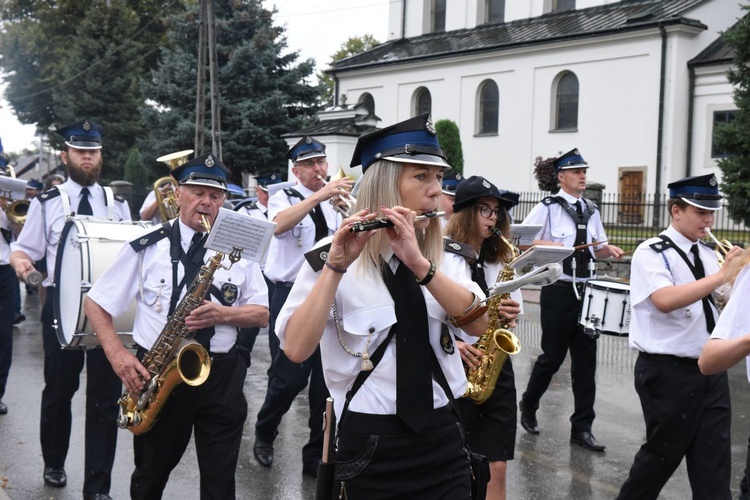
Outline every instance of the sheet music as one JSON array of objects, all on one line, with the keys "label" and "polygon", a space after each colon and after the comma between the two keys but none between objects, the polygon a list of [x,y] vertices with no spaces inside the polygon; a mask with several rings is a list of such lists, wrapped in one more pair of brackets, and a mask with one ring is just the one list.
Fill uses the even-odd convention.
[{"label": "sheet music", "polygon": [[531,246],[542,228],[542,225],[520,224],[511,224],[510,229],[511,230],[512,242],[515,246]]},{"label": "sheet music", "polygon": [[277,223],[264,219],[258,218],[223,208],[221,207],[205,245],[207,248],[228,254],[238,247],[241,251],[241,258],[257,262],[262,260],[268,248]]},{"label": "sheet music", "polygon": [[557,263],[563,260],[574,252],[574,248],[570,247],[541,245],[534,245],[509,264],[516,270],[519,275],[527,273],[535,267],[539,267],[548,264]]}]

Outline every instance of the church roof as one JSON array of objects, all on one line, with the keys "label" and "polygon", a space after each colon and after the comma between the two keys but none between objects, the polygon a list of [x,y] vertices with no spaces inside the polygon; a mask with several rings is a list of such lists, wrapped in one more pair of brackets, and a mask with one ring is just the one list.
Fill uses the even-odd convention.
[{"label": "church roof", "polygon": [[523,46],[554,43],[559,41],[603,35],[670,25],[683,25],[707,29],[700,21],[682,16],[697,6],[711,0],[622,0],[611,4],[583,9],[547,14],[538,17],[497,24],[485,24],[470,29],[454,30],[389,41],[361,54],[357,54],[335,62],[329,72],[335,73],[349,70],[390,65],[436,58],[461,56],[465,54],[504,50]]},{"label": "church roof", "polygon": [[[729,64],[733,62],[735,53],[733,48],[728,44],[723,36],[720,36],[687,64],[691,67]],[[727,31],[730,31],[742,21],[737,21],[739,22]]]}]

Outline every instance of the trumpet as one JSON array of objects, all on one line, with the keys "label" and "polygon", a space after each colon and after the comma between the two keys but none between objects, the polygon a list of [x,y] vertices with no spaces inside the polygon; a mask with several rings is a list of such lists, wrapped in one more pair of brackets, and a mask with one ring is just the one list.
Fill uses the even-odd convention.
[{"label": "trumpet", "polygon": [[[159,212],[163,221],[171,220],[179,215],[179,207],[177,203],[175,191],[177,186],[176,181],[170,176],[165,176],[160,178],[153,184],[153,188],[159,207]],[[156,159],[169,165],[170,171],[186,162],[193,150],[184,150],[162,156]]]},{"label": "trumpet", "polygon": [[715,245],[715,252],[718,264],[722,267],[724,263],[725,257],[732,248],[733,246],[731,242],[725,239],[720,241],[711,231],[709,227],[703,229],[707,235],[714,241]]},{"label": "trumpet", "polygon": [[[361,232],[379,229],[387,227],[391,227],[395,224],[391,220],[386,217],[382,217],[366,221],[354,223],[350,229],[350,232]],[[438,212],[429,212],[414,218],[415,222],[433,218],[446,216],[444,211],[440,211]]]},{"label": "trumpet", "polygon": [[[353,211],[357,200],[349,193],[346,193],[333,196],[329,199],[329,202],[337,212],[339,212],[344,217],[349,217]],[[331,178],[331,180],[335,180],[342,179],[349,176],[343,173],[343,169],[341,169],[337,175]],[[317,178],[321,180],[326,186],[329,182],[322,176],[317,174]],[[341,207],[340,203],[344,203],[345,207]]]}]

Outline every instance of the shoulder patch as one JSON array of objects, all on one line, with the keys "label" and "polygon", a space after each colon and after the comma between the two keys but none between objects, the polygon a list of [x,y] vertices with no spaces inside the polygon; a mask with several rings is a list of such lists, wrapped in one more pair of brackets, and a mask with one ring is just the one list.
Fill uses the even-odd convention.
[{"label": "shoulder patch", "polygon": [[667,249],[674,247],[673,241],[668,239],[669,240],[661,240],[653,243],[648,246],[657,253],[661,253]]},{"label": "shoulder patch", "polygon": [[547,206],[548,206],[555,202],[555,198],[550,196],[546,196],[541,202],[542,203]]},{"label": "shoulder patch", "polygon": [[43,203],[60,195],[59,189],[55,185],[53,187],[46,191],[38,195],[37,199],[38,198],[41,203]]},{"label": "shoulder patch", "polygon": [[305,254],[305,258],[309,264],[315,272],[319,272],[324,266],[327,259],[331,245],[330,243],[316,248],[306,253]]},{"label": "shoulder patch", "polygon": [[134,240],[130,241],[131,246],[135,252],[139,252],[165,238],[169,235],[170,224],[167,222],[162,224],[150,232]]},{"label": "shoulder patch", "polygon": [[445,237],[444,240],[444,250],[447,252],[456,254],[469,259],[475,259],[476,257],[474,250],[470,245],[453,240],[449,238]]}]

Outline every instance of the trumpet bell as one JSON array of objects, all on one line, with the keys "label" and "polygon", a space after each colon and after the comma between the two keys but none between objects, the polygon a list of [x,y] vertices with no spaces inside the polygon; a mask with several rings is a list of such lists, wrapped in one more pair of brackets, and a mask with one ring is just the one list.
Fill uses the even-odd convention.
[{"label": "trumpet bell", "polygon": [[156,161],[167,163],[170,169],[171,170],[187,162],[189,155],[193,153],[193,149],[184,150],[161,156],[156,159]]}]

